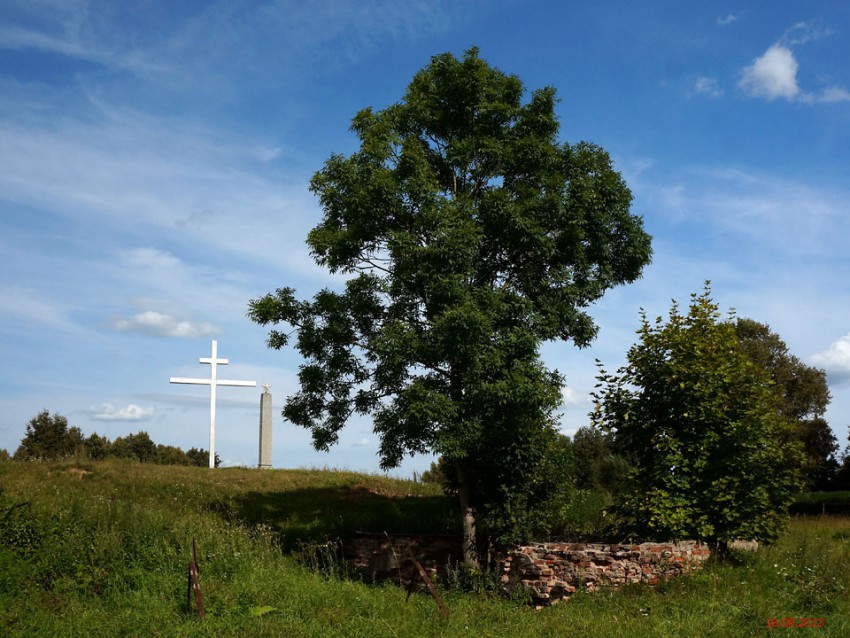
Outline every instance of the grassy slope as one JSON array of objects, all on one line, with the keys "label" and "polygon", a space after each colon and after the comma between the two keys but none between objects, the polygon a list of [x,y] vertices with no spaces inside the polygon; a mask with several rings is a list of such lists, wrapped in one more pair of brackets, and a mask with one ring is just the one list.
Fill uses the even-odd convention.
[{"label": "grassy slope", "polygon": [[[519,603],[488,596],[445,592],[451,618],[442,620],[428,596],[415,595],[405,602],[405,592],[391,586],[375,587],[312,573],[279,548],[296,546],[298,541],[340,537],[354,529],[436,532],[453,530],[453,508],[431,486],[343,472],[228,470],[149,466],[111,462],[92,464],[21,464],[0,462],[0,530],[0,635],[19,636],[392,636],[756,636],[808,632],[821,636],[850,636],[850,518],[796,519],[782,541],[734,567],[722,564],[655,589],[630,587],[620,592],[575,596],[569,603],[536,613]],[[197,539],[207,620],[200,624],[186,605],[186,571],[192,537]],[[768,617],[825,617],[824,629],[767,629]],[[250,609],[267,605],[275,609],[259,617]],[[12,504],[31,503],[9,511]]]}]

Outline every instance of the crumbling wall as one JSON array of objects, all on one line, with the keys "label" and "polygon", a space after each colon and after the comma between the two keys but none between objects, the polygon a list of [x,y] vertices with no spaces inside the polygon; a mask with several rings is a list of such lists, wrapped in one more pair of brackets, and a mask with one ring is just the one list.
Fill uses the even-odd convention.
[{"label": "crumbling wall", "polygon": [[[706,544],[694,541],[683,541],[676,543],[609,544],[540,543],[514,548],[501,563],[501,581],[506,592],[527,589],[536,605],[550,604],[567,598],[578,590],[594,591],[599,588],[616,587],[632,582],[654,585],[661,581],[698,569],[709,557],[711,552]],[[455,536],[379,534],[360,533],[344,543],[346,559],[377,581],[388,580],[407,586],[414,578],[415,568],[408,552],[413,553],[432,578],[442,575],[446,567],[453,566],[462,561],[461,539]]]},{"label": "crumbling wall", "polygon": [[694,541],[684,541],[676,543],[643,543],[638,545],[543,543],[519,547],[509,553],[503,564],[502,584],[508,592],[522,587],[530,592],[536,604],[549,604],[567,598],[578,589],[593,591],[601,587],[618,587],[626,583],[637,582],[652,585],[698,568],[710,557],[710,551],[705,544]]}]

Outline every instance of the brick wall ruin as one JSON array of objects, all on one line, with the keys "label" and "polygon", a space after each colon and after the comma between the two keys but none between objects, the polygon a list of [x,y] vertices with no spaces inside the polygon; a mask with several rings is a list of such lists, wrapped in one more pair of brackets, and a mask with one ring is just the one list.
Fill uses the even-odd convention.
[{"label": "brick wall ruin", "polygon": [[[711,555],[707,545],[694,541],[683,541],[676,543],[604,544],[542,543],[519,547],[509,553],[502,563],[502,585],[507,592],[523,588],[531,594],[533,602],[539,605],[550,604],[567,598],[579,589],[594,591],[599,588],[618,587],[626,583],[635,582],[651,585],[699,568]],[[427,536],[372,534],[359,534],[345,543],[345,556],[356,567],[365,571],[375,580],[390,580],[406,586],[414,576],[415,569],[407,553],[410,549],[433,579],[447,566],[456,565],[462,558],[460,538],[450,536]]]},{"label": "brick wall ruin", "polygon": [[520,547],[510,552],[503,564],[502,582],[506,590],[513,591],[519,587],[527,588],[536,604],[550,604],[567,598],[578,589],[593,591],[602,587],[614,587],[633,582],[655,585],[659,582],[699,568],[711,556],[707,545],[694,541],[683,541],[676,543],[643,543],[639,545],[544,543]]}]

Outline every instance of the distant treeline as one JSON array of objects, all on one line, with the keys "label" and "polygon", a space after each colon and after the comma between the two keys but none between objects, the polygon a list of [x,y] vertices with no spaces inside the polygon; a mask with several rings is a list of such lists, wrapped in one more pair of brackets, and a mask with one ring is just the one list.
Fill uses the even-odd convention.
[{"label": "distant treeline", "polygon": [[[147,463],[207,467],[209,463],[209,452],[203,449],[192,448],[185,452],[179,447],[154,443],[146,431],[142,431],[117,438],[113,441],[96,433],[85,438],[78,427],[69,427],[66,417],[56,414],[51,415],[46,409],[31,419],[26,429],[26,433],[12,458],[16,460],[57,460],[73,457],[84,457],[96,460],[112,457],[129,459]],[[216,454],[216,466],[220,465],[220,460]]]}]

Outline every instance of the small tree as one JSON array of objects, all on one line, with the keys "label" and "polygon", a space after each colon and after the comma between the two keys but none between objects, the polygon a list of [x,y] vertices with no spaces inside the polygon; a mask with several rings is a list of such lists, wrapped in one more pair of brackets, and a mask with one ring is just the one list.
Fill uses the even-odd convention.
[{"label": "small tree", "polygon": [[157,444],[153,462],[163,465],[190,465],[189,459],[184,451],[178,447],[169,445]]},{"label": "small tree", "polygon": [[351,414],[373,414],[383,468],[395,467],[407,453],[437,452],[454,471],[463,522],[465,563],[477,566],[476,517],[521,492],[547,450],[553,414],[560,401],[561,376],[539,363],[539,345],[558,338],[586,346],[597,332],[585,309],[613,286],[636,280],[651,257],[650,242],[639,217],[630,213],[631,194],[603,149],[588,143],[559,143],[554,89],[535,90],[524,105],[522,81],[487,65],[473,48],[460,60],[449,54],[440,55],[414,77],[402,101],[378,112],[365,108],[352,120],[361,148],[349,157],[333,155],[310,183],[324,210],[323,221],[310,232],[307,242],[318,264],[349,276],[344,292],[320,291],[313,301],[299,301],[290,287],[251,302],[249,316],[259,324],[275,326],[268,339],[269,347],[284,348],[293,332],[306,363],[299,369],[300,391],[286,400],[284,417],[311,430],[316,449],[329,449]]},{"label": "small tree", "polygon": [[147,432],[141,430],[140,432],[117,438],[112,445],[111,454],[121,458],[135,459],[141,462],[155,462],[156,458],[156,445],[151,439]]},{"label": "small tree", "polygon": [[800,485],[801,450],[793,435],[794,423],[779,410],[781,399],[767,373],[741,351],[733,323],[722,321],[707,284],[703,295],[693,295],[688,315],[681,315],[675,302],[665,325],[660,317],[651,324],[643,313],[638,342],[628,351],[627,364],[615,374],[601,373],[594,422],[614,434],[620,446],[628,449],[634,467],[630,477],[630,488],[621,501],[621,510],[633,520],[638,531],[661,539],[695,537],[722,544],[737,537],[773,541],[788,518],[787,508]]},{"label": "small tree", "polygon": [[36,416],[32,418],[26,427],[26,433],[14,455],[15,460],[55,460],[69,457],[74,455],[83,442],[83,435],[78,427],[68,427],[67,418],[56,413],[52,415],[45,409]]},{"label": "small tree", "polygon": [[[186,453],[188,464],[192,466],[203,467],[208,467],[209,457],[209,452],[203,449],[199,449],[192,447]],[[217,469],[221,465],[221,460],[218,454],[216,452],[214,464]]]},{"label": "small tree", "polygon": [[112,444],[107,437],[93,433],[84,440],[84,448],[89,457],[93,460],[101,460],[107,457],[111,454]]}]

